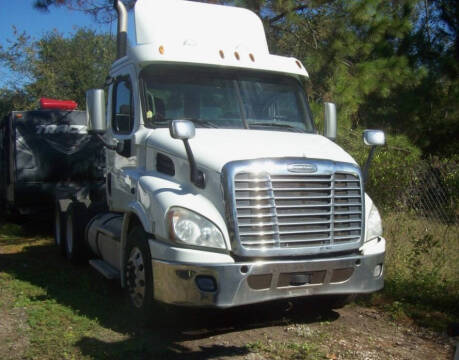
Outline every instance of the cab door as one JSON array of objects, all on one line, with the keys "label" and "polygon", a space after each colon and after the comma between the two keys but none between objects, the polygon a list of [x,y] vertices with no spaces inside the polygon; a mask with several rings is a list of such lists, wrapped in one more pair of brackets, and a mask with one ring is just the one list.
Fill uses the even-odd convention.
[{"label": "cab door", "polygon": [[137,174],[137,157],[134,150],[134,138],[135,132],[139,125],[138,116],[138,110],[139,98],[136,86],[136,75],[133,69],[128,68],[126,71],[122,71],[115,75],[111,87],[109,95],[110,100],[107,113],[108,129],[107,135],[111,137],[122,144],[122,150],[111,150],[107,149],[107,188],[108,204],[111,211],[118,211],[122,212],[128,209],[128,204],[135,199],[135,193]]}]

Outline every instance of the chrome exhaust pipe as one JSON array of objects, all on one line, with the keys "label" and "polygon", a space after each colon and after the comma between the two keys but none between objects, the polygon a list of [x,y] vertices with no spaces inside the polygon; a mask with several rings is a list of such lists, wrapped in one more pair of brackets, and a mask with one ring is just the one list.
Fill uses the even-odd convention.
[{"label": "chrome exhaust pipe", "polygon": [[128,19],[126,7],[121,0],[114,0],[114,7],[117,12],[118,16],[117,31],[117,55],[116,59],[119,59],[127,55],[127,23]]}]

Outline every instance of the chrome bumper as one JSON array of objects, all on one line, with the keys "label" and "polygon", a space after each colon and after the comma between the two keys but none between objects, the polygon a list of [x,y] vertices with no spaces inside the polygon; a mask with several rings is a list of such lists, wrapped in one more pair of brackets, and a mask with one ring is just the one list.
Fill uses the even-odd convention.
[{"label": "chrome bumper", "polygon": [[[176,263],[159,260],[152,260],[155,299],[165,303],[188,306],[216,307],[223,308],[278,299],[316,295],[335,294],[366,293],[377,291],[383,287],[383,266],[378,272],[377,266],[384,263],[384,252],[375,254],[343,256],[338,258],[283,261],[266,261],[224,264],[190,264]],[[216,286],[216,291],[204,291],[199,289],[197,279],[204,278],[208,279],[213,278]]]}]

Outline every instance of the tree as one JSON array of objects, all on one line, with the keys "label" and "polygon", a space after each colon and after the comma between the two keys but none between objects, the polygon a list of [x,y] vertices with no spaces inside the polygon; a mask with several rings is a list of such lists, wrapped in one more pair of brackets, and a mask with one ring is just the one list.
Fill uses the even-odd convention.
[{"label": "tree", "polygon": [[[113,8],[113,0],[34,0],[34,7],[41,11],[49,11],[53,7],[65,7],[70,10],[81,11],[92,15],[97,22],[108,23],[112,22],[115,19],[116,15]],[[136,0],[123,0],[129,10],[134,6]]]},{"label": "tree", "polygon": [[72,37],[67,38],[56,32],[47,33],[41,40],[33,41],[24,34],[18,35],[16,40],[6,49],[0,48],[0,62],[2,62],[21,77],[25,79],[25,83],[8,84],[11,91],[19,91],[25,94],[28,101],[36,102],[39,97],[51,97],[76,100],[83,108],[85,104],[85,91],[91,88],[102,87],[116,53],[115,48],[115,42],[109,35],[96,33],[92,30],[80,29]]},{"label": "tree", "polygon": [[5,115],[14,110],[19,109],[27,109],[31,107],[31,99],[29,99],[27,94],[20,90],[13,90],[6,88],[0,88],[0,119],[2,119]]},{"label": "tree", "polygon": [[[327,1],[323,0],[239,0],[234,3],[250,8],[263,18],[272,52],[294,56],[302,60],[310,73],[309,96],[316,114],[322,115],[320,102],[333,100],[338,104],[341,130],[360,126],[383,127],[390,133],[406,135],[427,153],[448,155],[458,154],[458,141],[444,141],[459,136],[459,109],[457,105],[459,91],[457,51],[458,3],[445,0],[356,0],[352,1],[344,0]],[[345,130],[339,134],[348,134]]]},{"label": "tree", "polygon": [[[321,102],[334,100],[338,105],[341,129],[347,130],[359,127],[383,127],[390,133],[407,135],[413,143],[421,147],[425,153],[452,155],[459,152],[457,141],[443,141],[459,137],[459,109],[456,102],[459,97],[459,40],[458,36],[459,16],[459,2],[446,0],[236,0],[200,0],[206,2],[242,6],[255,11],[263,20],[271,52],[299,58],[306,66],[310,75],[308,91],[313,110],[318,117],[322,116]],[[113,19],[112,1],[107,0],[35,0],[35,5],[43,10],[56,6],[64,6],[93,14],[98,21]],[[135,4],[135,0],[124,0],[130,9]]]},{"label": "tree", "polygon": [[[96,21],[102,23],[110,23],[116,19],[116,14],[113,8],[113,0],[34,0],[34,7],[41,11],[49,11],[53,7],[65,7],[71,10],[84,12],[93,16]],[[123,2],[129,10],[133,8],[136,0],[123,0]],[[213,3],[223,2],[219,0],[190,0],[193,1],[197,1]]]}]

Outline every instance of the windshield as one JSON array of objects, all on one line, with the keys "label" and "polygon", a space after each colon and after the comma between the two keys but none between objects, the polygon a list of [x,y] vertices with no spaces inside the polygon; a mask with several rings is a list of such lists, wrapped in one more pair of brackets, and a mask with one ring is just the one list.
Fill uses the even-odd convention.
[{"label": "windshield", "polygon": [[196,127],[233,128],[265,129],[285,131],[310,132],[314,131],[311,115],[304,91],[299,81],[286,75],[272,74],[256,71],[225,69],[205,69],[193,67],[156,65],[151,65],[142,71],[141,77],[144,85],[145,109],[145,126],[150,128],[167,126],[169,120],[180,119],[188,119],[194,122]]}]

